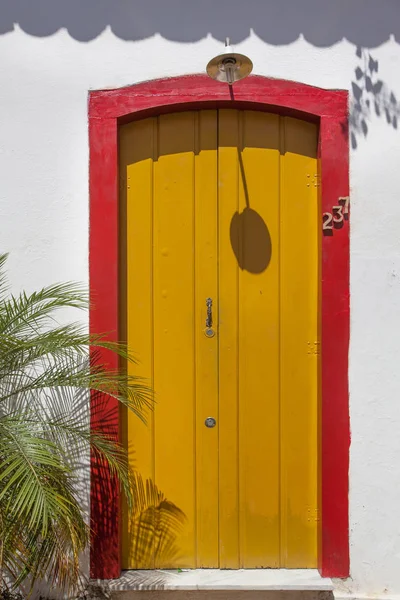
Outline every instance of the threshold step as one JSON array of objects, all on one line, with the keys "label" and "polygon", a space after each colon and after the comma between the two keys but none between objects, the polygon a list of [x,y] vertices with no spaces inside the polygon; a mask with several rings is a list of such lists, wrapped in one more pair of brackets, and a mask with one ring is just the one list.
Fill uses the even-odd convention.
[{"label": "threshold step", "polygon": [[[316,569],[251,569],[231,570],[209,569],[194,569],[192,570],[135,570],[123,571],[120,579],[107,581],[107,587],[113,598],[122,597],[114,592],[153,591],[157,590],[164,591],[279,591],[293,591],[330,592],[334,589],[331,579],[322,577]],[[97,581],[98,585],[106,582]],[[96,585],[96,581],[92,581],[92,585]]]}]

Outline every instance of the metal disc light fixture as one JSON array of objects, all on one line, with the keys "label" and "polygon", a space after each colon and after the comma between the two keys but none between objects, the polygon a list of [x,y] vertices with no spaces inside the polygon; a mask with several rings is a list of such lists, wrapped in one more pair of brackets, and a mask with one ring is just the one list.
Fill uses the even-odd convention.
[{"label": "metal disc light fixture", "polygon": [[226,38],[225,43],[225,52],[217,56],[210,60],[206,68],[208,75],[215,80],[233,85],[237,81],[246,77],[250,74],[253,68],[253,62],[245,55],[233,52],[231,47],[229,38]]}]

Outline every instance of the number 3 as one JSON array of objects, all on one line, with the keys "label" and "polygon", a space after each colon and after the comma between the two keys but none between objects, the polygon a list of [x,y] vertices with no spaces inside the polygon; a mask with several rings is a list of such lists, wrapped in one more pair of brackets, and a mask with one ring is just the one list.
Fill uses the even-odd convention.
[{"label": "number 3", "polygon": [[342,222],[344,218],[343,213],[343,207],[341,206],[333,206],[332,210],[333,212],[333,222],[336,223],[340,223]]}]

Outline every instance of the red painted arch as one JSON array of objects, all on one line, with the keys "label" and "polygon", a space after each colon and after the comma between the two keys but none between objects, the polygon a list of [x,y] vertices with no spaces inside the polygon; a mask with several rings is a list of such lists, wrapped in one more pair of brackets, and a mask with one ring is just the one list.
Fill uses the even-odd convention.
[{"label": "red painted arch", "polygon": [[[91,92],[89,98],[90,198],[90,288],[93,305],[90,315],[90,329],[92,333],[107,332],[111,340],[117,340],[119,327],[118,268],[118,125],[129,120],[163,112],[219,106],[240,107],[290,114],[319,123],[319,148],[322,212],[331,212],[340,197],[349,196],[348,92],[325,90],[293,82],[252,76],[235,84],[232,95],[228,86],[211,80],[205,75],[194,75],[146,82],[120,89]],[[321,287],[322,306],[321,315],[321,409],[320,420],[321,442],[320,536],[319,561],[321,575],[333,577],[347,577],[349,573],[348,509],[348,475],[350,438],[348,394],[349,294],[349,221],[345,220],[343,227],[334,230],[332,236],[322,236]],[[119,492],[106,470],[92,456],[91,471],[91,508],[92,530],[91,553],[91,577],[107,579],[120,577],[120,527]],[[104,397],[101,403],[93,395],[91,403],[91,426],[118,437],[119,411],[116,401]],[[116,358],[105,353],[102,359],[112,368],[118,368]]]}]

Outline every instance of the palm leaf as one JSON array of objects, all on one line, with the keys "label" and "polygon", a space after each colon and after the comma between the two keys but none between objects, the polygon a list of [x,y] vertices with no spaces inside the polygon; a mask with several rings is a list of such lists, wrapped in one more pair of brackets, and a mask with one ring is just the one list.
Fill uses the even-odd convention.
[{"label": "palm leaf", "polygon": [[[89,540],[88,517],[80,501],[78,476],[82,457],[92,452],[122,486],[129,506],[141,506],[136,480],[130,471],[126,451],[115,439],[89,427],[88,394],[101,406],[107,396],[113,397],[144,421],[155,400],[146,381],[134,376],[135,358],[125,345],[108,341],[105,335],[90,335],[80,323],[60,324],[56,318],[66,309],[88,309],[88,298],[81,286],[71,283],[48,286],[37,292],[9,296],[5,271],[6,255],[0,255],[0,575],[4,586],[10,577],[16,587],[29,576],[32,583],[43,577],[59,587],[73,588],[80,580],[79,557]],[[119,358],[122,368],[110,370],[103,357],[112,353]],[[164,500],[158,495],[158,507]]]},{"label": "palm leaf", "polygon": [[5,298],[7,293],[8,293],[8,285],[6,273],[4,268],[8,257],[8,254],[0,254],[0,302]]}]

